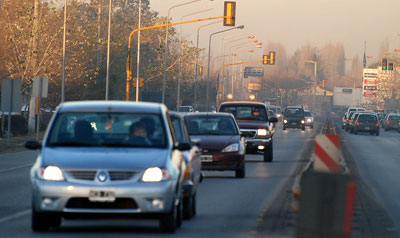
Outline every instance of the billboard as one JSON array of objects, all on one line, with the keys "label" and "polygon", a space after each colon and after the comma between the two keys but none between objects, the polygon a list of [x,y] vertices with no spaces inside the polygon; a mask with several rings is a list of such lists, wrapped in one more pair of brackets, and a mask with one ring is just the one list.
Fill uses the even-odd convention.
[{"label": "billboard", "polygon": [[377,97],[378,89],[378,69],[363,69],[363,93],[362,93],[364,97]]}]

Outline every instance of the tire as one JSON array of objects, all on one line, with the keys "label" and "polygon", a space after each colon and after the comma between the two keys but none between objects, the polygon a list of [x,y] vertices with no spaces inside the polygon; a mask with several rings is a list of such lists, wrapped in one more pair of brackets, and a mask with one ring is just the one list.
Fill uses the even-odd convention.
[{"label": "tire", "polygon": [[269,147],[268,146],[268,150],[264,151],[264,162],[272,162],[273,160],[273,143],[271,140],[271,143]]},{"label": "tire", "polygon": [[187,220],[191,219],[194,215],[193,213],[194,199],[195,193],[193,196],[187,197],[183,199],[183,219],[187,219]]},{"label": "tire", "polygon": [[286,127],[283,127],[283,130],[286,130]]},{"label": "tire", "polygon": [[301,129],[304,131],[305,131],[305,127],[304,125]]},{"label": "tire", "polygon": [[177,207],[177,214],[176,221],[176,225],[178,228],[181,227],[183,219],[183,199],[181,198]]},{"label": "tire", "polygon": [[376,132],[376,136],[379,136],[380,133],[378,132],[380,131]]},{"label": "tire", "polygon": [[173,233],[176,231],[177,225],[177,210],[175,206],[175,198],[173,201],[173,206],[170,212],[166,214],[162,215],[159,221],[159,230],[162,232],[169,233]]},{"label": "tire", "polygon": [[245,164],[243,161],[243,165],[242,168],[239,169],[235,171],[235,174],[236,178],[244,178],[245,176]]},{"label": "tire", "polygon": [[195,193],[192,198],[193,203],[192,204],[192,212],[193,216],[196,216],[197,212],[197,193]]},{"label": "tire", "polygon": [[358,134],[357,130],[355,128],[353,133],[356,135]]},{"label": "tire", "polygon": [[350,128],[349,131],[350,134],[353,134],[354,132],[355,131]]},{"label": "tire", "polygon": [[349,129],[348,127],[345,127],[345,130],[346,132],[350,130]]},{"label": "tire", "polygon": [[41,213],[34,210],[36,209],[32,209],[31,222],[31,226],[33,231],[38,232],[43,232],[48,231],[50,227],[59,227],[61,224],[61,215],[54,214],[48,213]]},{"label": "tire", "polygon": [[310,128],[313,129],[314,128],[312,124]]},{"label": "tire", "polygon": [[386,128],[384,130],[385,132],[389,130],[390,129]]}]

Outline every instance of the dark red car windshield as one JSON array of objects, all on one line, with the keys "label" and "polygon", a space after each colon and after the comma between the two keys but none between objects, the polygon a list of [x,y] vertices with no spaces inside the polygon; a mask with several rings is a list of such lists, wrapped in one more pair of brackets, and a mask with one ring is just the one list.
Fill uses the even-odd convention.
[{"label": "dark red car windshield", "polygon": [[225,106],[221,106],[220,111],[221,112],[225,112],[233,114],[237,121],[238,120],[253,120],[264,121],[268,120],[268,117],[266,112],[265,107],[260,106],[242,105],[227,105]]}]

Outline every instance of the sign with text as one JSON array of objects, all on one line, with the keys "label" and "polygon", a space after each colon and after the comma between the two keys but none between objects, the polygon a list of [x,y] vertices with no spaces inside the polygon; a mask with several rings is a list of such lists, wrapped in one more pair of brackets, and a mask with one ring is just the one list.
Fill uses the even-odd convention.
[{"label": "sign with text", "polygon": [[21,112],[21,87],[22,81],[19,79],[3,79],[2,82],[1,109],[4,113],[9,112]]},{"label": "sign with text", "polygon": [[244,72],[244,77],[247,78],[247,76],[262,77],[264,76],[264,69],[259,67],[245,67]]},{"label": "sign with text", "polygon": [[48,92],[48,79],[47,77],[35,76],[34,78],[32,90],[32,96],[34,97],[47,98]]}]

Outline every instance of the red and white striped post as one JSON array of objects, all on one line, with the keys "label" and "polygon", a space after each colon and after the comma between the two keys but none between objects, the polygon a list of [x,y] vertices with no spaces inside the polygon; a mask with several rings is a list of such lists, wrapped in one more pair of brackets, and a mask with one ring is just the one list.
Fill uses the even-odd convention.
[{"label": "red and white striped post", "polygon": [[321,172],[330,172],[335,173],[340,172],[340,138],[336,135],[329,135],[321,134],[316,137],[314,147],[314,170]]}]

